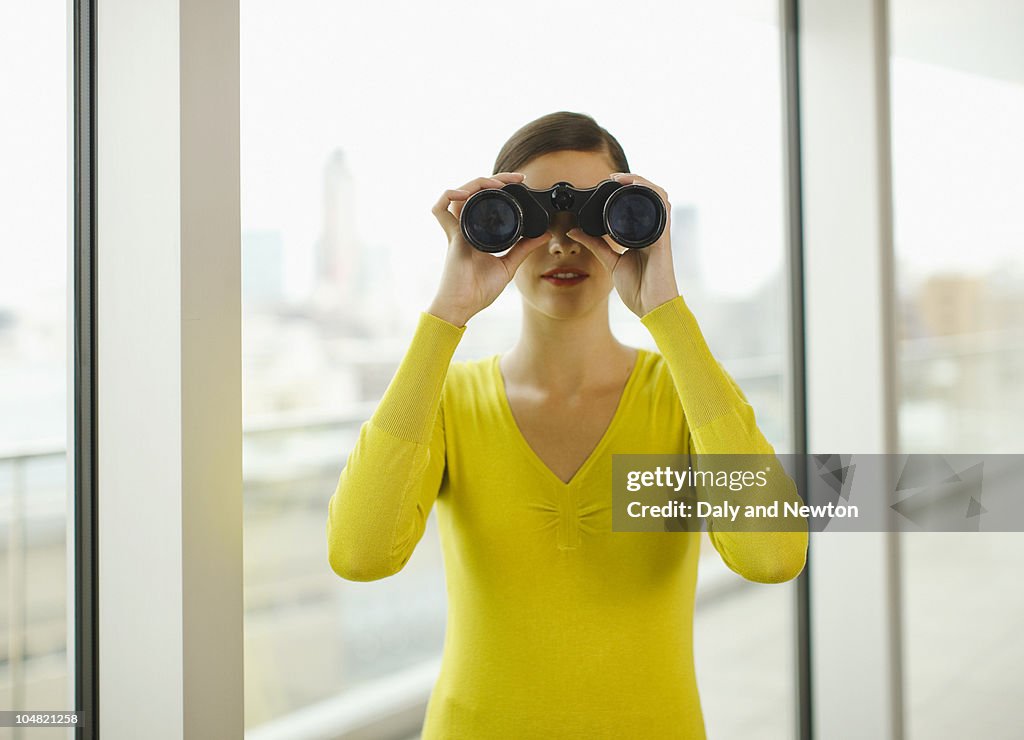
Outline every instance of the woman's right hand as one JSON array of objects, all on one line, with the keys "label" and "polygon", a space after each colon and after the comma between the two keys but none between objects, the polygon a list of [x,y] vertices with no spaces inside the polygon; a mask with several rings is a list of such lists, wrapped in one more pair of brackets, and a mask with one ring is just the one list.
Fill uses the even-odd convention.
[{"label": "woman's right hand", "polygon": [[457,189],[445,191],[431,210],[448,236],[449,244],[438,292],[427,312],[459,327],[464,326],[471,317],[492,303],[512,279],[516,271],[529,254],[548,240],[551,235],[547,233],[532,239],[521,239],[500,257],[477,250],[466,240],[461,231],[459,217],[464,203],[473,193],[490,188],[500,189],[509,183],[524,181],[524,175],[517,173],[499,173],[489,177],[478,178]]}]

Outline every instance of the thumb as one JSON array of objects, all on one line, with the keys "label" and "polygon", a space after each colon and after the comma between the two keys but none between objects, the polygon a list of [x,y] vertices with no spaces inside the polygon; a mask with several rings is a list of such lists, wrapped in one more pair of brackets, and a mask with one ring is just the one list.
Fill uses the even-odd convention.
[{"label": "thumb", "polygon": [[552,236],[551,232],[546,232],[538,237],[522,239],[513,246],[505,255],[500,258],[506,266],[510,279],[516,272],[521,264],[530,254],[549,240]]},{"label": "thumb", "polygon": [[610,272],[613,271],[621,255],[613,249],[604,239],[591,236],[587,234],[577,226],[567,232],[568,236],[581,244],[594,254]]}]

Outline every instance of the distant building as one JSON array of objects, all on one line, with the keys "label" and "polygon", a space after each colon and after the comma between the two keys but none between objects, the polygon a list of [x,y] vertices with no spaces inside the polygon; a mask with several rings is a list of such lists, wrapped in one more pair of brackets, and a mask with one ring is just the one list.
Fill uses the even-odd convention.
[{"label": "distant building", "polygon": [[0,307],[0,334],[12,331],[17,322],[17,316],[14,310],[6,307]]},{"label": "distant building", "polygon": [[367,313],[366,276],[363,263],[363,250],[356,228],[355,186],[344,152],[336,148],[330,155],[324,168],[321,233],[315,246],[315,285],[312,300],[313,313],[328,335],[362,336],[370,333],[365,317]]},{"label": "distant building", "polygon": [[985,280],[980,277],[955,274],[940,274],[931,276],[921,285],[916,301],[921,318],[930,336],[969,334],[994,327],[984,325],[987,297]]},{"label": "distant building", "polygon": [[674,206],[672,210],[672,241],[673,261],[679,280],[679,287],[687,303],[696,314],[708,344],[719,358],[761,358],[767,356],[777,356],[781,353],[780,338],[784,336],[786,302],[782,277],[777,271],[752,293],[741,298],[724,298],[709,290],[706,257],[707,245],[700,241],[699,212],[696,205],[688,203]]},{"label": "distant building", "polygon": [[0,307],[0,357],[5,359],[13,356],[16,343],[15,329],[17,325],[17,316],[13,309],[4,307]]}]

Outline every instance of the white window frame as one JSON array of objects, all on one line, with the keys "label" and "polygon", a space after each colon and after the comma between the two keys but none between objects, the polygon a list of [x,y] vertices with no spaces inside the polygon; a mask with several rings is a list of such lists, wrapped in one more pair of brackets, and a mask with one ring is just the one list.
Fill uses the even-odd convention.
[{"label": "white window frame", "polygon": [[241,413],[239,79],[239,0],[97,0],[96,87],[98,451],[99,727],[105,740],[148,738],[241,738],[244,733]]},{"label": "white window frame", "polygon": [[[896,453],[897,438],[890,137],[888,12],[886,0],[809,0],[799,3],[800,109],[805,305],[807,448],[813,454]],[[893,740],[903,737],[902,682],[898,535],[894,532],[811,533],[809,556],[811,706],[814,738],[865,737]],[[878,480],[880,496],[892,480],[891,472]]]}]

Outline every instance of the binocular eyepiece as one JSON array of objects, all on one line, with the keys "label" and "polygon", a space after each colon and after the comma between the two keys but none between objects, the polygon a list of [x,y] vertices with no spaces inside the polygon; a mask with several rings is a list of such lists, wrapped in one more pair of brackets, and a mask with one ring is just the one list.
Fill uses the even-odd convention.
[{"label": "binocular eyepiece", "polygon": [[460,213],[460,227],[467,241],[480,251],[491,253],[501,252],[511,247],[520,239],[540,236],[548,229],[551,217],[560,212],[572,212],[582,232],[595,237],[609,235],[623,247],[635,249],[648,247],[659,239],[667,223],[666,206],[657,192],[647,186],[636,184],[626,185],[607,179],[590,189],[578,189],[566,182],[560,182],[546,190],[535,190],[518,183],[511,183],[500,189],[488,189],[479,191],[468,198]]}]

